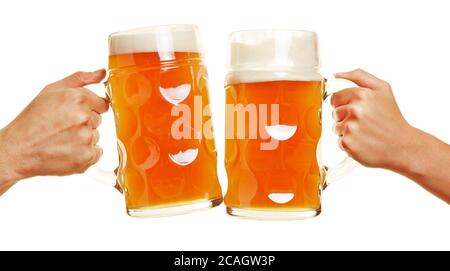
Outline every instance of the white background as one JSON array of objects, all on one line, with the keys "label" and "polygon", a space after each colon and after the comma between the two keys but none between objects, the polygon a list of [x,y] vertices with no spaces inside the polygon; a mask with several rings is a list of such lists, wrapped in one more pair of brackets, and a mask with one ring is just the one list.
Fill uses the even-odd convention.
[{"label": "white background", "polygon": [[[261,1],[228,0],[224,1],[81,1],[41,1],[0,1],[0,127],[6,125],[46,84],[78,70],[92,70],[107,66],[107,38],[109,33],[124,29],[151,25],[177,23],[192,23],[200,26],[210,78],[210,90],[219,156],[218,165],[222,187],[226,191],[226,177],[223,165],[224,78],[227,34],[234,30],[253,28],[288,28],[312,30],[319,33],[322,65],[328,71],[343,71],[361,67],[391,83],[401,109],[408,121],[450,143],[450,72],[450,18],[448,1]],[[450,249],[450,207],[409,180],[388,171],[360,167],[348,177],[328,188],[323,195],[323,213],[317,218],[303,221],[267,222],[243,220],[227,216],[223,205],[212,210],[177,217],[153,219],[137,219],[126,216],[123,197],[114,189],[97,183],[81,175],[62,178],[37,178],[21,182],[0,198],[0,249],[71,249],[214,250],[223,250],[398,249]],[[325,131],[326,151],[323,156],[335,162],[340,155],[329,155],[338,152],[330,132]],[[102,127],[104,139],[113,138],[112,127]],[[112,142],[106,152],[107,158],[116,156]]]}]

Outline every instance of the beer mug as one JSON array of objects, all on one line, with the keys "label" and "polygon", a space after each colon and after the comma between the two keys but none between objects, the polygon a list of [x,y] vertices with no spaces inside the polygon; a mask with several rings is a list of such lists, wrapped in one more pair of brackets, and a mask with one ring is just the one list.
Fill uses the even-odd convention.
[{"label": "beer mug", "polygon": [[316,33],[305,31],[273,30],[249,30],[233,32],[229,41],[230,51],[228,71],[226,77],[226,128],[225,163],[229,182],[228,191],[225,197],[227,212],[232,215],[260,219],[301,219],[317,216],[321,210],[321,192],[331,182],[339,178],[354,166],[355,162],[348,157],[335,167],[329,168],[320,163],[320,142],[322,130],[321,117],[322,102],[328,97],[326,90],[328,83],[319,72],[319,57]]},{"label": "beer mug", "polygon": [[96,170],[97,178],[114,178],[116,187],[125,195],[128,215],[141,217],[174,215],[217,206],[222,202],[222,194],[217,174],[217,157],[212,128],[209,106],[207,70],[202,60],[202,55],[197,27],[192,25],[168,25],[137,29],[114,33],[109,36],[109,77],[107,83],[107,95],[110,100],[114,114],[119,158],[119,164],[115,176]]}]

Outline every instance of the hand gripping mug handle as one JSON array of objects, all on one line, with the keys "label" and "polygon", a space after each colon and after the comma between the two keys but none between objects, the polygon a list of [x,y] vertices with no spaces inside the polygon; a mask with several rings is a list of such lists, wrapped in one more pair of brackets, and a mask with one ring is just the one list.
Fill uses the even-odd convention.
[{"label": "hand gripping mug handle", "polygon": [[[339,163],[335,165],[330,167],[324,165],[325,175],[325,179],[323,189],[325,189],[329,185],[337,180],[341,179],[343,177],[348,174],[357,166],[357,162],[348,156]],[[329,79],[325,79],[325,89],[323,97],[324,101],[334,93],[340,90],[347,88],[354,87],[358,86],[354,83],[345,79],[339,79],[333,77]]]},{"label": "hand gripping mug handle", "polygon": [[[92,165],[85,173],[88,177],[100,183],[117,188],[118,190],[122,192],[121,186],[118,182],[116,173],[112,170],[108,170],[104,169],[98,165]],[[110,91],[109,84],[108,80],[103,83],[105,87],[106,98],[110,103]],[[108,111],[106,114],[110,114]],[[113,111],[111,108],[111,112]],[[120,164],[119,167],[121,166]]]}]

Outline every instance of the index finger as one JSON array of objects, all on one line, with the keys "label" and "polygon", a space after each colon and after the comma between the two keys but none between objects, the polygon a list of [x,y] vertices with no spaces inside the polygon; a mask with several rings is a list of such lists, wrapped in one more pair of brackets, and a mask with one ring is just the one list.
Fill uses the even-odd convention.
[{"label": "index finger", "polygon": [[109,101],[105,98],[103,98],[97,95],[88,89],[86,88],[80,88],[77,90],[82,92],[86,95],[89,108],[96,112],[100,114],[107,112],[109,107]]},{"label": "index finger", "polygon": [[60,80],[55,82],[48,85],[47,88],[55,89],[60,88],[74,88],[83,87],[87,85],[101,82],[101,80],[105,77],[106,73],[105,69],[101,69],[93,72],[77,72]]},{"label": "index finger", "polygon": [[334,107],[345,105],[349,103],[354,99],[355,95],[358,91],[361,91],[361,88],[357,87],[352,87],[354,88],[349,88],[341,90],[332,94],[330,101],[331,105]]},{"label": "index finger", "polygon": [[365,71],[361,69],[357,69],[352,71],[343,73],[339,73],[335,74],[335,77],[349,80],[357,84],[358,86],[372,89],[376,89],[381,87],[383,86],[385,82],[384,81]]}]

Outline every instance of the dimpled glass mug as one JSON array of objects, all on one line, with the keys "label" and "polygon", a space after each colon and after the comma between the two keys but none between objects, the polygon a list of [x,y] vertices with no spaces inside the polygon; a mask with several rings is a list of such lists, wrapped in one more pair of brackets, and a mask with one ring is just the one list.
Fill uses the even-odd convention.
[{"label": "dimpled glass mug", "polygon": [[203,63],[197,27],[192,25],[168,25],[143,28],[114,33],[109,36],[109,77],[107,83],[107,91],[114,113],[119,156],[119,166],[116,172],[117,176],[103,172],[98,169],[89,173],[96,174],[97,179],[114,178],[116,182],[115,186],[125,195],[128,215],[141,217],[174,215],[217,206],[222,202],[222,194],[216,170],[217,157],[209,112],[209,103],[206,68]]},{"label": "dimpled glass mug", "polygon": [[228,72],[226,78],[226,152],[225,162],[229,183],[225,201],[228,213],[232,215],[260,219],[301,219],[317,216],[321,210],[321,191],[332,181],[339,178],[354,166],[354,161],[348,157],[335,167],[329,168],[322,165],[320,159],[320,142],[322,129],[321,116],[322,103],[328,95],[325,89],[330,86],[319,72],[319,59],[316,33],[307,31],[273,30],[249,30],[235,32],[230,35],[230,55]]}]

